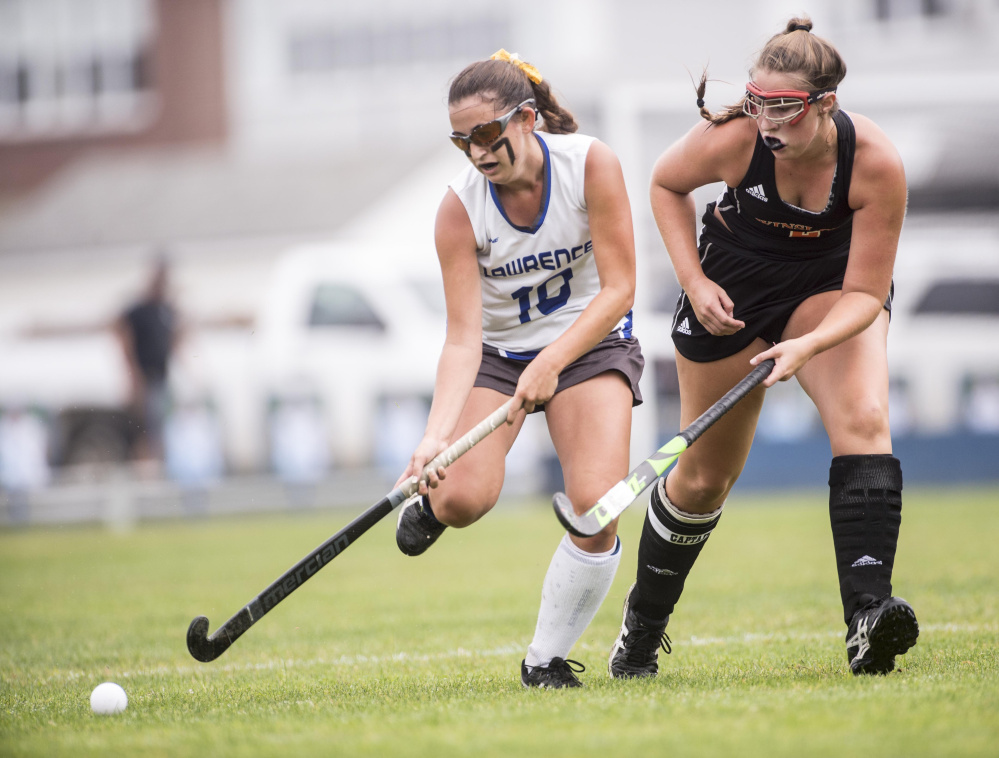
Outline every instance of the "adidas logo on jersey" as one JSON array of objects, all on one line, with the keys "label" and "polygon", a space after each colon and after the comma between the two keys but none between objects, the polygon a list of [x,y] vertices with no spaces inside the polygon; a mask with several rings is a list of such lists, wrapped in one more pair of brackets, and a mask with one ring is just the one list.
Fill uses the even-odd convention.
[{"label": "adidas logo on jersey", "polygon": [[691,335],[691,330],[689,324],[689,319],[685,317],[681,323],[675,328],[675,331],[688,335]]},{"label": "adidas logo on jersey", "polygon": [[876,565],[882,565],[882,561],[874,558],[868,555],[865,555],[854,562],[851,567],[871,566]]},{"label": "adidas logo on jersey", "polygon": [[746,193],[764,202],[768,202],[768,199],[765,194],[762,183],[755,186],[747,188]]}]

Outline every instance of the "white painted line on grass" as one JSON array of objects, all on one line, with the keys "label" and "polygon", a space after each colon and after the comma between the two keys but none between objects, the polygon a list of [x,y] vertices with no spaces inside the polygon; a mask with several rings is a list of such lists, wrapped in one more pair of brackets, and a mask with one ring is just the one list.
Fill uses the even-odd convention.
[{"label": "white painted line on grass", "polygon": [[[512,643],[487,650],[471,650],[460,648],[434,653],[401,652],[387,655],[345,655],[331,659],[317,658],[305,660],[277,659],[254,663],[228,663],[221,665],[179,666],[161,665],[150,668],[111,674],[122,679],[130,679],[148,677],[279,670],[284,669],[307,669],[319,667],[344,667],[406,662],[418,663],[466,658],[484,658],[511,655],[522,656],[528,643]],[[809,642],[843,637],[846,632],[827,630],[812,632],[784,632],[736,635],[724,637],[692,637],[673,641],[673,645],[708,646],[764,645],[774,642],[798,641]],[[976,625],[948,623],[935,625],[920,625],[921,634],[941,635],[966,634],[985,632],[999,633],[999,624]],[[75,671],[58,671],[45,678],[46,682],[96,678],[94,672]],[[587,643],[579,646],[584,650],[597,650],[597,646]]]}]

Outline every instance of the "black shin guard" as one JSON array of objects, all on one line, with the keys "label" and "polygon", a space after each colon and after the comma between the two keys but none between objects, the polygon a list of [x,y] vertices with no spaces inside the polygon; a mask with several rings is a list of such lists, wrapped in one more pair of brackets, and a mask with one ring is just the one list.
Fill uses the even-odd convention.
[{"label": "black shin guard", "polygon": [[681,595],[685,581],[704,544],[720,518],[720,513],[708,518],[692,518],[680,520],[674,513],[675,506],[668,507],[661,500],[658,484],[653,490],[638,549],[637,598],[632,608],[640,615],[658,623],[669,617]]},{"label": "black shin guard", "polygon": [[856,611],[873,600],[892,595],[891,581],[901,518],[902,473],[899,461],[890,454],[837,456],[833,459],[829,476],[830,495],[829,508],[845,622],[849,624]]}]

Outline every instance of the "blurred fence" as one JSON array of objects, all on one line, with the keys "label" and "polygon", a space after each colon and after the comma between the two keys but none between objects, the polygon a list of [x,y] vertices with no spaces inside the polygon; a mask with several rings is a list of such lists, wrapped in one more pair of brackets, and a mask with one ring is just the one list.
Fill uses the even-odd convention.
[{"label": "blurred fence", "polygon": [[[999,483],[999,435],[951,434],[934,436],[907,436],[893,439],[893,453],[901,461],[905,485],[933,484],[937,485]],[[824,486],[828,478],[831,456],[828,439],[824,435],[789,441],[756,440],[737,487],[763,489]]]},{"label": "blurred fence", "polygon": [[[377,502],[393,488],[398,471],[381,467],[332,469],[310,480],[290,481],[269,473],[229,475],[195,486],[169,478],[141,464],[118,464],[55,470],[46,484],[30,488],[0,487],[0,527],[55,526],[74,524],[104,524],[113,529],[127,530],[141,522],[161,520],[196,519],[244,514],[285,514],[290,516],[322,510],[355,509],[359,511]],[[555,485],[545,460],[533,468],[518,462],[516,455],[508,468],[504,498],[549,494]]]}]

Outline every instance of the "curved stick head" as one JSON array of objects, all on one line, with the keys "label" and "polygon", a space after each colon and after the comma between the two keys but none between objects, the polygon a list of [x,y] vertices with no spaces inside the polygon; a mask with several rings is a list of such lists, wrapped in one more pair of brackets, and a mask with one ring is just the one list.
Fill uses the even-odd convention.
[{"label": "curved stick head", "polygon": [[[576,515],[575,510],[572,503],[566,494],[558,491],[553,497],[553,508],[558,519],[565,529],[572,534],[581,537],[586,537],[591,536],[597,532],[589,533],[583,530],[585,525],[580,523],[580,517]],[[599,531],[599,525],[596,530]]]},{"label": "curved stick head", "polygon": [[187,633],[187,644],[189,651],[194,658],[202,662],[209,662],[214,660],[222,654],[231,644],[227,635],[222,639],[213,639],[208,637],[209,625],[208,617],[199,616],[192,620]]}]

